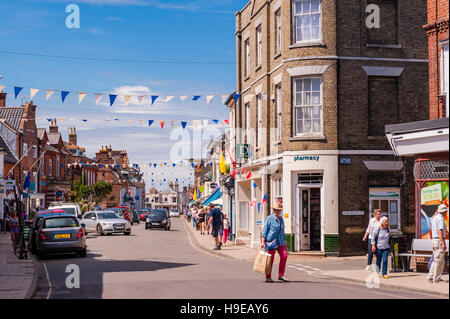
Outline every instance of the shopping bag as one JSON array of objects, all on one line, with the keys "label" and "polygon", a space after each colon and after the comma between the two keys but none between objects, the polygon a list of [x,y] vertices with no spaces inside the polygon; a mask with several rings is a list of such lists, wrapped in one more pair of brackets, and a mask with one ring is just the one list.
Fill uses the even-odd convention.
[{"label": "shopping bag", "polygon": [[256,256],[254,262],[253,271],[267,275],[268,274],[270,274],[271,270],[271,260],[272,256],[269,254],[263,251],[259,251]]}]

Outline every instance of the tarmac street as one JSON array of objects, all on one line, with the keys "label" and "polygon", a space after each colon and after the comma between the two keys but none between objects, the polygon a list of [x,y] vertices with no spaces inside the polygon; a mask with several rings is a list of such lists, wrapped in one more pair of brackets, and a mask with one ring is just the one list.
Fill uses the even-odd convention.
[{"label": "tarmac street", "polygon": [[[234,259],[208,253],[192,243],[191,233],[182,219],[173,218],[171,231],[155,229],[145,230],[143,224],[134,225],[130,237],[120,234],[108,236],[88,235],[88,254],[86,258],[69,255],[50,256],[39,261],[39,272],[38,287],[33,298],[39,299],[80,298],[96,298],[179,299],[239,299],[243,298],[258,299],[262,298],[287,299],[316,299],[339,298],[349,299],[408,298],[438,298],[430,295],[382,289],[368,288],[364,285],[321,276],[322,267],[327,264],[329,269],[336,269],[343,264],[332,260],[322,262],[296,256],[289,259],[285,275],[291,282],[285,283],[277,281],[278,263],[276,257],[272,274],[273,283],[264,283],[264,276],[252,271],[253,261]],[[351,262],[353,268],[360,267],[361,260]],[[79,266],[79,276],[72,270],[77,268],[72,265]],[[79,288],[67,288],[75,285],[79,278]],[[210,236],[205,235],[211,242],[212,247],[213,240]]]}]

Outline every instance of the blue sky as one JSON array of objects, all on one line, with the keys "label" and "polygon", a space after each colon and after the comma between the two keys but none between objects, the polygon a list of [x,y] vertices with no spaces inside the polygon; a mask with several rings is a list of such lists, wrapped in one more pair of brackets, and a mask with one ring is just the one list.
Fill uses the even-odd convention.
[{"label": "blue sky", "polygon": [[[2,1],[0,13],[0,51],[7,51],[76,57],[120,60],[122,61],[98,61],[23,55],[0,52],[0,85],[25,87],[16,100],[11,86],[4,89],[8,94],[7,105],[19,105],[30,98],[30,88],[41,89],[32,100],[37,106],[38,127],[48,127],[47,118],[54,117],[65,120],[58,122],[61,131],[66,140],[69,126],[77,126],[79,144],[85,147],[90,157],[103,145],[110,145],[115,149],[127,149],[131,163],[165,162],[170,160],[170,150],[176,141],[170,141],[171,119],[176,121],[178,127],[181,121],[225,119],[230,116],[219,95],[232,93],[235,88],[235,12],[241,9],[248,1],[230,0],[172,0],[168,1],[144,0],[17,0]],[[182,101],[177,97],[167,103],[158,100],[152,107],[148,99],[140,106],[134,97],[126,107],[119,96],[113,107],[109,107],[109,99],[105,95],[97,106],[93,93],[101,93],[165,95],[196,95],[217,94],[210,104],[206,103],[204,95],[199,101]],[[65,24],[67,16],[66,6],[73,3],[80,7],[80,29],[68,29]],[[45,89],[89,92],[80,105],[77,94],[71,92],[63,105],[58,91],[47,101],[45,97]],[[210,62],[205,64],[161,63],[127,63],[122,60],[185,62]],[[159,126],[159,120],[166,120],[163,131]],[[154,120],[152,127],[148,128],[147,120]],[[217,125],[218,129],[224,130],[224,125]],[[184,176],[180,170],[177,176]],[[89,119],[85,124],[81,119]]]}]

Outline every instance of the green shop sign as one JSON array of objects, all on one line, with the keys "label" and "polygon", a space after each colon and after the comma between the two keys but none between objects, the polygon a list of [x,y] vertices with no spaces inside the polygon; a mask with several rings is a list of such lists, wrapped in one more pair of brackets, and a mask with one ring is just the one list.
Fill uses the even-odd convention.
[{"label": "green shop sign", "polygon": [[312,161],[319,161],[319,156],[295,156],[294,158],[294,162],[299,161],[309,160]]}]

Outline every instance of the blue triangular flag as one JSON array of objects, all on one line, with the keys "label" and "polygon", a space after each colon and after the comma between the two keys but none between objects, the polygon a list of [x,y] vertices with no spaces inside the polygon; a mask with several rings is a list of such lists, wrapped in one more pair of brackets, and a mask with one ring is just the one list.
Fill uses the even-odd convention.
[{"label": "blue triangular flag", "polygon": [[185,126],[186,128],[187,122],[181,122],[182,127],[184,130]]},{"label": "blue triangular flag", "polygon": [[117,118],[113,119],[116,121],[119,121],[119,119]]},{"label": "blue triangular flag", "polygon": [[[149,126],[149,127],[153,124],[154,120],[148,120]],[[156,164],[155,163],[155,165],[156,165]]]},{"label": "blue triangular flag", "polygon": [[235,101],[236,102],[237,102],[241,95],[242,94],[238,94],[236,92],[233,96],[233,97]]},{"label": "blue triangular flag", "polygon": [[20,93],[23,88],[24,87],[14,87],[15,96],[16,100],[19,93]]},{"label": "blue triangular flag", "polygon": [[117,97],[117,95],[113,95],[111,94],[109,95],[110,101],[110,107],[113,105]]},{"label": "blue triangular flag", "polygon": [[154,165],[154,168],[156,168],[157,164],[156,163],[152,165]]},{"label": "blue triangular flag", "polygon": [[24,190],[28,188],[29,188],[30,184],[30,173],[29,171],[24,182],[24,186],[23,188]]},{"label": "blue triangular flag", "polygon": [[62,102],[63,104],[67,96],[70,92],[68,91],[61,91],[61,96]]},{"label": "blue triangular flag", "polygon": [[211,120],[216,124],[218,124],[219,120],[215,119]]},{"label": "blue triangular flag", "polygon": [[261,203],[258,203],[258,214],[260,211]]},{"label": "blue triangular flag", "polygon": [[257,184],[253,182],[253,187],[256,188],[257,188]]},{"label": "blue triangular flag", "polygon": [[174,168],[176,165],[176,164],[172,164]]},{"label": "blue triangular flag", "polygon": [[192,100],[195,101],[199,99],[200,99],[201,96],[194,96]]},{"label": "blue triangular flag", "polygon": [[50,122],[53,120],[50,118],[48,118],[47,121]]},{"label": "blue triangular flag", "polygon": [[82,120],[83,122],[87,122],[89,120],[83,119]]},{"label": "blue triangular flag", "polygon": [[157,100],[159,96],[151,96],[152,102],[152,106],[156,100]]}]

